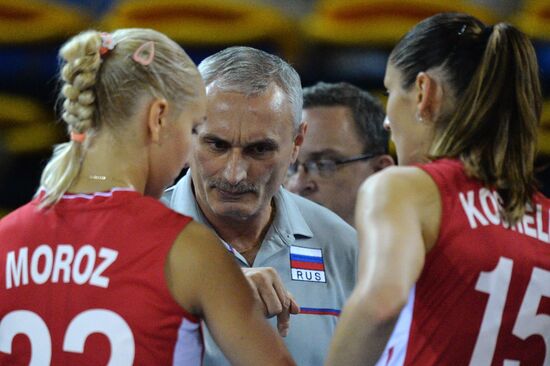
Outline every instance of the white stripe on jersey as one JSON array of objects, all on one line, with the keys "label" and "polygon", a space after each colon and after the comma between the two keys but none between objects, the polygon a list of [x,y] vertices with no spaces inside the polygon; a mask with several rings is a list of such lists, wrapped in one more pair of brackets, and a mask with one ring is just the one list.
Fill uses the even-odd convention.
[{"label": "white stripe on jersey", "polygon": [[322,257],[322,253],[321,249],[311,248],[300,247],[291,245],[290,248],[290,253],[292,254],[308,256],[321,258]]},{"label": "white stripe on jersey", "polygon": [[178,333],[178,338],[174,350],[173,365],[200,366],[202,363],[203,350],[204,348],[202,336],[200,329],[200,322],[195,323],[183,317]]},{"label": "white stripe on jersey", "polygon": [[[380,359],[376,364],[376,366],[400,366],[404,365],[405,358],[409,339],[414,307],[415,291],[415,287],[413,287],[410,292],[406,306],[402,309],[397,322],[388,342]],[[388,360],[390,356],[390,349],[391,351],[391,358]]]}]

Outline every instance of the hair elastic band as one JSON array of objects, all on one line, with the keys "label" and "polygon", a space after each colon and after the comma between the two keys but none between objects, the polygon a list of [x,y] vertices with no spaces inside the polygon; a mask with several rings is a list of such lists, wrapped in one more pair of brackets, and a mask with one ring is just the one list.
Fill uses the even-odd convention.
[{"label": "hair elastic band", "polygon": [[155,53],[155,47],[153,41],[147,41],[140,46],[133,54],[132,59],[136,62],[144,66],[148,65],[153,61]]},{"label": "hair elastic band", "polygon": [[70,139],[75,142],[82,143],[83,143],[86,137],[86,134],[84,133],[77,133],[73,131],[71,131],[70,135]]},{"label": "hair elastic band", "polygon": [[100,38],[101,36],[102,43],[100,47],[99,52],[101,56],[104,56],[112,50],[114,49],[114,42],[110,33],[102,32],[104,33],[100,33]]}]

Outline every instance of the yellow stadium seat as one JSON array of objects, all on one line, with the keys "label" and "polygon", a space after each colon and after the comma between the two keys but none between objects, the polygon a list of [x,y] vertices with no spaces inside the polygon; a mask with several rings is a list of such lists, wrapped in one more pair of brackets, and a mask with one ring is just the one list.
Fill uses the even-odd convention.
[{"label": "yellow stadium seat", "polygon": [[544,101],[542,113],[540,130],[539,131],[539,153],[546,155],[550,155],[550,98]]},{"label": "yellow stadium seat", "polygon": [[513,18],[513,22],[523,31],[531,37],[535,39],[550,41],[550,1],[542,1],[538,0],[536,1],[527,1],[522,11]]},{"label": "yellow stadium seat", "polygon": [[465,12],[475,16],[484,22],[494,23],[497,19],[494,13],[487,8],[470,4],[463,1],[413,0],[320,0],[316,9],[303,23],[303,31],[307,37],[314,40],[343,45],[393,45],[409,30],[420,21],[432,15],[442,12]]},{"label": "yellow stadium seat", "polygon": [[264,5],[234,0],[204,0],[200,1],[184,0],[158,0],[153,2],[146,0],[127,0],[120,2],[105,16],[100,25],[107,30],[129,27],[143,27],[155,29],[164,33],[185,47],[226,47],[232,45],[244,45],[265,42],[272,44],[286,56],[295,49],[296,45],[294,41],[293,33],[294,23],[275,8]]},{"label": "yellow stadium seat", "polygon": [[83,13],[72,7],[51,2],[36,0],[18,0],[16,1],[4,1],[0,3],[0,13],[2,20],[0,23],[0,44],[25,43],[53,39],[64,39],[82,30],[90,23],[90,19]]},{"label": "yellow stadium seat", "polygon": [[310,64],[305,66],[303,75],[306,83],[312,83],[316,80],[335,81],[348,81],[368,89],[379,89],[383,87],[382,83],[388,56],[392,48],[404,34],[420,21],[439,12],[466,12],[492,24],[497,18],[493,11],[481,6],[475,6],[464,1],[443,2],[436,0],[320,0],[311,15],[305,18],[301,24],[304,40],[310,44],[309,53],[304,59]]},{"label": "yellow stadium seat", "polygon": [[48,150],[56,143],[62,139],[62,132],[60,128],[52,123],[52,115],[38,102],[24,97],[0,94],[0,143],[6,152],[13,155]]}]

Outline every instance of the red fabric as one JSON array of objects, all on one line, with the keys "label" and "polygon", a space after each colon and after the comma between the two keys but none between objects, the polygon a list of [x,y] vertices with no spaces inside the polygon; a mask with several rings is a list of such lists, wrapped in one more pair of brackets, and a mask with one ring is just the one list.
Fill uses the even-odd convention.
[{"label": "red fabric", "polygon": [[291,261],[291,267],[294,268],[300,269],[315,270],[323,271],[324,269],[324,265],[323,263],[311,262],[292,260]]},{"label": "red fabric", "polygon": [[[105,365],[114,353],[126,350],[124,342],[132,342],[130,337],[122,337],[129,332],[120,329],[119,323],[126,323],[131,330],[135,347],[134,365],[171,365],[179,327],[184,317],[195,322],[199,320],[184,312],[173,299],[166,285],[164,267],[168,252],[178,234],[192,220],[168,209],[159,202],[132,191],[113,191],[89,198],[65,198],[48,211],[38,211],[35,201],[17,210],[0,221],[0,318],[11,312],[24,309],[33,313],[44,321],[51,338],[51,365]],[[86,337],[83,353],[63,352],[63,342],[72,321],[77,334],[84,333],[87,328],[111,326],[115,328],[104,332],[123,338],[111,343],[106,335],[96,332]],[[25,365],[29,363],[31,348],[27,337],[20,334],[15,336],[11,355],[0,352],[0,365]],[[29,284],[15,286],[13,270],[6,263],[10,255],[19,258],[20,248],[28,248]],[[52,281],[56,268],[56,252],[60,257],[60,246],[74,250],[73,265],[80,252],[81,264],[78,269],[73,268],[68,272],[61,268],[56,284]],[[38,274],[46,272],[47,254],[40,256],[32,276],[32,256],[39,247],[54,256],[52,273],[43,284],[37,284]],[[116,260],[101,272],[97,268],[116,252]],[[76,320],[78,316],[82,317],[89,310],[93,315],[88,323]],[[87,265],[95,255],[95,263],[89,277],[86,273]],[[34,348],[35,355],[44,355],[43,349]],[[83,284],[75,284],[75,279],[89,279]],[[99,286],[101,279],[109,281],[107,287]],[[97,313],[108,314],[102,321]],[[8,290],[8,276],[12,286]],[[65,283],[65,273],[70,279]],[[50,348],[40,340],[44,348]]]},{"label": "red fabric", "polygon": [[[420,167],[431,176],[439,188],[442,204],[442,215],[439,237],[434,247],[426,256],[424,268],[416,285],[413,317],[405,362],[406,365],[466,365],[470,364],[476,342],[490,339],[495,333],[496,343],[493,354],[487,346],[485,350],[489,365],[503,365],[504,360],[517,360],[523,365],[543,365],[545,354],[548,362],[550,350],[541,335],[533,334],[523,340],[513,334],[514,324],[526,325],[535,315],[519,318],[518,313],[530,282],[533,292],[530,297],[538,306],[539,317],[532,323],[550,325],[550,304],[549,293],[540,293],[544,285],[541,281],[550,277],[549,210],[549,200],[541,195],[536,195],[535,204],[541,209],[538,214],[529,213],[515,230],[504,228],[502,224],[491,223],[490,219],[494,220],[494,207],[480,183],[465,176],[462,162],[444,159]],[[494,276],[500,259],[511,260],[512,269],[509,281],[500,279],[492,289],[484,291],[475,289],[482,272],[487,272],[486,277]],[[502,315],[489,311],[485,314],[490,296],[494,300],[497,296],[502,296],[504,306]],[[492,319],[492,326],[486,327],[488,333],[480,335],[480,330],[484,316]],[[471,204],[484,219],[472,215],[474,208],[463,204],[460,198],[461,192],[464,201]],[[550,337],[550,327],[544,327],[537,330],[546,337]],[[470,217],[477,227],[473,228],[463,207],[469,207]],[[538,282],[532,278],[534,272],[539,272]]]}]

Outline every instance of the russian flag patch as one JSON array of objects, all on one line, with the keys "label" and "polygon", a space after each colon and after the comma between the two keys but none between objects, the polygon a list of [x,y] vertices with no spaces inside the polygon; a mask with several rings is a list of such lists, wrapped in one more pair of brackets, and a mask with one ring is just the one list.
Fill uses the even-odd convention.
[{"label": "russian flag patch", "polygon": [[322,251],[321,249],[313,248],[308,248],[296,246],[290,246],[290,258],[291,276],[292,280],[312,282],[321,282],[326,283],[325,269]]}]

